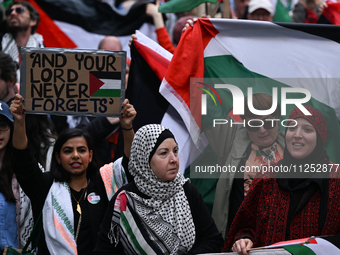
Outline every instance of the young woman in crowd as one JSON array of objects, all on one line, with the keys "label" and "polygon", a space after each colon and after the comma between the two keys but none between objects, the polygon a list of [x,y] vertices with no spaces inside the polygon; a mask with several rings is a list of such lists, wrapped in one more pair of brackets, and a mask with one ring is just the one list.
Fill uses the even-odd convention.
[{"label": "young woman in crowd", "polygon": [[[290,121],[286,129],[285,140],[286,145],[283,158],[276,166],[297,170],[289,172],[268,173],[263,176],[257,175],[253,182],[249,191],[236,215],[226,239],[223,251],[228,251],[232,250],[241,254],[247,254],[247,249],[254,247],[259,247],[272,244],[276,242],[322,235],[332,235],[340,233],[340,223],[338,219],[340,214],[340,180],[334,164],[330,161],[326,151],[323,146],[327,137],[327,128],[325,120],[320,112],[313,107],[305,106],[312,115],[305,115],[296,107],[288,117],[296,121]],[[323,170],[319,174],[312,170],[312,166]],[[307,168],[311,171],[303,171]]]},{"label": "young woman in crowd", "polygon": [[9,110],[9,106],[5,103],[0,101],[0,254],[2,254],[6,245],[16,248],[22,248],[26,241],[32,229],[33,221],[30,210],[30,204],[21,189],[14,174],[10,158],[11,156],[11,148],[13,129],[13,117]]},{"label": "young woman in crowd", "polygon": [[169,130],[159,124],[151,124],[142,127],[137,131],[132,143],[128,168],[128,172],[133,176],[134,180],[117,191],[110,203],[101,227],[96,248],[94,254],[144,254],[182,254],[193,254],[211,252],[220,252],[222,239],[197,189],[179,172],[178,146],[174,136]]},{"label": "young woman in crowd", "polygon": [[[108,204],[108,199],[102,179],[96,165],[92,142],[89,135],[80,129],[69,129],[60,134],[55,143],[51,165],[51,172],[41,173],[37,162],[33,156],[25,130],[25,118],[22,95],[17,94],[11,105],[10,109],[14,119],[13,145],[12,152],[12,166],[20,184],[32,203],[34,219],[36,220],[42,212],[43,233],[39,241],[38,254],[92,254],[96,242],[100,224]],[[121,122],[121,126],[127,125],[135,113],[133,106],[126,99],[122,106],[122,115],[125,121]]]}]

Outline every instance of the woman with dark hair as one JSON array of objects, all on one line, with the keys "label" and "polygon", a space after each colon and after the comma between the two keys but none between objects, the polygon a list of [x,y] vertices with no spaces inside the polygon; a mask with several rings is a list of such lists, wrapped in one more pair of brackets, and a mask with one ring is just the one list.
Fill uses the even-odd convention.
[{"label": "woman with dark hair", "polygon": [[195,254],[213,252],[220,252],[223,241],[197,189],[179,172],[178,146],[174,136],[169,129],[157,124],[150,124],[140,128],[136,133],[131,146],[131,151],[128,166],[128,170],[133,177],[133,181],[119,189],[115,194],[111,201],[102,224],[94,254]]},{"label": "woman with dark hair", "polygon": [[280,241],[304,238],[314,236],[340,234],[340,181],[336,165],[331,162],[324,147],[327,137],[327,127],[325,119],[319,111],[312,107],[304,106],[313,115],[306,115],[296,108],[290,113],[289,121],[286,128],[284,158],[272,167],[291,169],[291,171],[276,171],[262,175],[258,174],[254,180],[250,189],[235,217],[225,243],[223,251],[228,251],[232,250],[241,254],[246,254],[249,248],[269,245]]},{"label": "woman with dark hair", "polygon": [[21,188],[13,172],[13,168],[11,160],[12,148],[11,146],[13,133],[13,118],[6,103],[0,101],[0,255],[4,250],[5,245],[17,248],[23,248],[28,238],[33,227],[33,218],[30,201]]},{"label": "woman with dark hair", "polygon": [[50,120],[49,120],[47,115],[30,115],[26,117],[26,133],[30,142],[30,146],[32,147],[33,151],[33,155],[41,165],[43,168],[43,172],[50,171],[52,156],[53,146],[57,138],[57,134],[54,126]]},{"label": "woman with dark hair", "polygon": [[88,133],[80,129],[65,129],[59,136],[54,146],[53,155],[56,155],[52,159],[52,167],[51,171],[55,180],[59,182],[70,182],[74,178],[73,175],[74,173],[71,171],[69,171],[61,159],[63,155],[70,152],[62,150],[67,150],[63,147],[67,146],[65,144],[71,139],[75,138],[80,137],[84,139],[90,153],[89,158],[89,163],[86,170],[86,178],[88,178],[97,172],[98,168],[97,162],[93,153],[94,146],[90,137]]},{"label": "woman with dark hair", "polygon": [[[108,199],[102,178],[99,173],[90,136],[85,132],[79,129],[69,129],[60,134],[55,143],[51,166],[51,172],[42,173],[35,158],[33,157],[31,148],[25,130],[25,118],[22,95],[17,94],[12,102],[10,109],[13,115],[14,121],[12,164],[20,185],[31,200],[35,221],[42,212],[43,233],[39,241],[38,254],[92,254],[96,242],[100,224],[108,204]],[[122,118],[127,119],[135,114],[134,107],[124,100],[122,112]],[[127,124],[125,120],[121,125]]]},{"label": "woman with dark hair", "polygon": [[19,240],[18,235],[19,225],[16,220],[20,218],[20,209],[18,212],[17,208],[20,208],[20,203],[19,188],[15,177],[13,173],[11,163],[9,159],[11,152],[11,148],[10,144],[12,140],[13,126],[13,118],[6,103],[0,101],[0,172],[0,254],[2,254],[6,245],[14,247],[19,247]]}]

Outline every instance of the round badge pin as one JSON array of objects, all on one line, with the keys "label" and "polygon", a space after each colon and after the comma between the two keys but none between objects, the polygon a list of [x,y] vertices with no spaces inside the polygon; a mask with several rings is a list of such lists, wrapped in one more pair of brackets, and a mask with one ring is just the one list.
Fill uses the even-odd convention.
[{"label": "round badge pin", "polygon": [[100,199],[100,196],[94,192],[93,192],[89,194],[87,198],[87,199],[91,204],[95,204],[99,203]]}]

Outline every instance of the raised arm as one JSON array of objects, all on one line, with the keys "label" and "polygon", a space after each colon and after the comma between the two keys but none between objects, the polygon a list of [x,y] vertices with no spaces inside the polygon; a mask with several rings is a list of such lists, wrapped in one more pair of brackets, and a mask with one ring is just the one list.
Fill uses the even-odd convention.
[{"label": "raised arm", "polygon": [[20,94],[16,94],[14,99],[11,104],[10,109],[14,119],[14,127],[13,138],[12,142],[14,148],[22,150],[27,148],[28,144],[28,141],[26,133],[25,120],[25,109],[23,103],[24,99],[23,98]]},{"label": "raised arm", "polygon": [[135,109],[132,104],[130,104],[128,99],[125,99],[122,105],[122,108],[120,121],[121,127],[123,131],[124,145],[124,152],[125,156],[129,158],[130,157],[130,153],[133,137],[134,139],[134,132],[132,123],[137,113]]}]

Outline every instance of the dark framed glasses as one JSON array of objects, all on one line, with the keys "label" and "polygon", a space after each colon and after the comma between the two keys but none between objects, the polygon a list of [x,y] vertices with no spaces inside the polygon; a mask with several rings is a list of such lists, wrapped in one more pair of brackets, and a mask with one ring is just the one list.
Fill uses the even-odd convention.
[{"label": "dark framed glasses", "polygon": [[22,7],[19,7],[8,9],[5,11],[6,16],[12,15],[10,14],[14,11],[18,14],[19,14],[23,13],[26,9],[26,7],[24,6],[20,6]]},{"label": "dark framed glasses", "polygon": [[0,131],[6,131],[10,128],[10,124],[8,122],[4,121],[0,121]]},{"label": "dark framed glasses", "polygon": [[259,130],[262,125],[266,130],[268,130],[272,129],[276,126],[277,122],[276,124],[277,121],[268,121],[262,120],[264,121],[255,120],[257,121],[253,120],[255,121],[245,121],[246,126],[247,130],[251,132],[255,132]]}]

